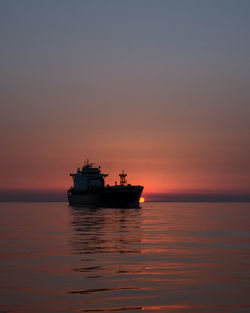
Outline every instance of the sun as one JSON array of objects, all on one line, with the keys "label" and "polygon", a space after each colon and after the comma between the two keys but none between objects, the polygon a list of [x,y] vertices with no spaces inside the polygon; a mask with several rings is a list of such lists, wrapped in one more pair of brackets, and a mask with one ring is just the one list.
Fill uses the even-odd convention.
[{"label": "sun", "polygon": [[141,203],[145,202],[145,200],[142,196],[139,201]]}]

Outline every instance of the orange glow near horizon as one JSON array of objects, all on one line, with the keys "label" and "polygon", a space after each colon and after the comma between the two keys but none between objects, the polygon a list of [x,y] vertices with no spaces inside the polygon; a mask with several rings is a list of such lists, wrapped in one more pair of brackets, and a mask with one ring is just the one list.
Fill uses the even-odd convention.
[{"label": "orange glow near horizon", "polygon": [[141,197],[139,201],[140,203],[144,203],[145,202],[145,198]]}]

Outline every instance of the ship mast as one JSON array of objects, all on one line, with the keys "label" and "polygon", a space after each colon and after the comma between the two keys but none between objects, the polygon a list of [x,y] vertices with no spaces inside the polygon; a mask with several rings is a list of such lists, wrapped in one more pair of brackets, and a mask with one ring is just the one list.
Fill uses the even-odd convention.
[{"label": "ship mast", "polygon": [[124,173],[124,171],[123,169],[121,174],[119,174],[120,178],[120,185],[124,186],[127,182],[126,179],[127,174]]},{"label": "ship mast", "polygon": [[85,163],[84,167],[88,168],[92,168],[93,164],[93,163],[90,162],[88,158],[87,158],[85,162]]}]

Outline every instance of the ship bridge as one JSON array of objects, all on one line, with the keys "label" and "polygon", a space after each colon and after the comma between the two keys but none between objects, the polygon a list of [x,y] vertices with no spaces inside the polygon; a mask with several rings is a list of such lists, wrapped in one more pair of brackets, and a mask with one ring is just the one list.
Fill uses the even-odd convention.
[{"label": "ship bridge", "polygon": [[81,171],[79,167],[76,173],[72,173],[69,175],[73,178],[74,186],[74,190],[77,191],[95,191],[102,190],[104,187],[104,179],[109,175],[101,173],[101,167],[94,167],[92,162],[91,164],[88,159],[87,159]]}]

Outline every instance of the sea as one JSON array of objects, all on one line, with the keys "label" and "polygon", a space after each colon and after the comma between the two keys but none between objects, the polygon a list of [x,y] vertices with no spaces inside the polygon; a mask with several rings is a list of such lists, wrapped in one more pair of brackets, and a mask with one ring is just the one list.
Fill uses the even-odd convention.
[{"label": "sea", "polygon": [[43,313],[58,312],[62,313],[95,312],[109,312],[196,313],[215,312],[236,313],[250,312],[250,203],[189,203],[145,202],[138,209],[102,208],[74,208],[63,202],[44,203],[0,203],[0,313]]}]

